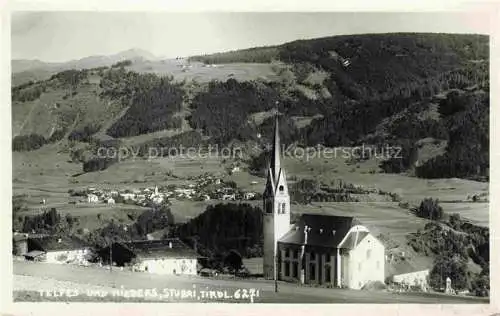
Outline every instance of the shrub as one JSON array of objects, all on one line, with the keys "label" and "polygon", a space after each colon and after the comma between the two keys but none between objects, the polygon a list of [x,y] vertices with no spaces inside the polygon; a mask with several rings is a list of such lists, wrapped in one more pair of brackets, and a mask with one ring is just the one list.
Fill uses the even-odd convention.
[{"label": "shrub", "polygon": [[438,203],[438,199],[426,198],[421,202],[419,207],[414,210],[416,215],[420,217],[432,220],[438,220],[442,219],[444,213],[442,208]]},{"label": "shrub", "polygon": [[47,140],[41,135],[35,134],[32,134],[28,135],[19,135],[15,137],[14,138],[12,142],[12,150],[15,151],[30,151],[35,150],[40,148],[47,143]]},{"label": "shrub", "polygon": [[429,280],[431,287],[438,289],[446,287],[446,278],[449,277],[452,282],[452,288],[460,290],[467,288],[468,281],[467,274],[467,263],[464,259],[457,256],[451,257],[446,257],[442,256],[437,258],[433,267],[430,273],[430,280]]}]

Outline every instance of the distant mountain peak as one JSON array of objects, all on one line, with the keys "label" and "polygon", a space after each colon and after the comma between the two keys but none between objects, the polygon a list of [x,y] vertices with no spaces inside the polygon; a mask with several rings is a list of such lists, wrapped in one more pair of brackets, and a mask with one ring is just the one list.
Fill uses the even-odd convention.
[{"label": "distant mountain peak", "polygon": [[138,48],[130,48],[130,49],[122,51],[116,54],[115,56],[130,59],[138,59],[151,60],[155,60],[158,58],[157,57],[148,51]]}]

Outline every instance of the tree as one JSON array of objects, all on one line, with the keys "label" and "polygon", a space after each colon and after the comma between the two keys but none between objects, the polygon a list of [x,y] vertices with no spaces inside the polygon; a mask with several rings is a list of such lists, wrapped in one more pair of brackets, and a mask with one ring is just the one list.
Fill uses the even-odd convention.
[{"label": "tree", "polygon": [[232,273],[236,273],[242,268],[243,264],[241,255],[235,250],[234,249],[229,251],[228,255],[226,256],[224,260],[224,264],[229,267]]},{"label": "tree", "polygon": [[456,230],[459,230],[462,224],[462,221],[460,215],[457,213],[453,213],[455,214],[450,215],[449,219],[449,223],[452,228]]},{"label": "tree", "polygon": [[468,287],[467,263],[464,258],[457,256],[450,257],[440,256],[436,260],[433,268],[430,273],[430,284],[433,288],[440,289],[446,286],[446,279],[448,276],[451,280],[453,289],[464,289]]},{"label": "tree", "polygon": [[438,199],[426,198],[421,202],[419,207],[415,209],[415,212],[417,216],[428,219],[433,220],[438,220],[442,219],[444,213],[442,208],[438,203]]}]

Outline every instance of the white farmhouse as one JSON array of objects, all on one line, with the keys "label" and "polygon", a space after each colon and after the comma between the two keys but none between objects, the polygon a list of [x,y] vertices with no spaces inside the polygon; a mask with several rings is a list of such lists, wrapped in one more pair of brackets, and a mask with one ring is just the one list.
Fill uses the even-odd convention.
[{"label": "white farmhouse", "polygon": [[27,242],[28,252],[24,255],[28,259],[38,257],[42,261],[49,263],[57,263],[61,264],[66,263],[83,264],[87,264],[87,257],[92,253],[92,248],[79,238],[62,235],[60,236],[48,236],[36,238],[28,238],[28,244]]},{"label": "white farmhouse", "polygon": [[[132,263],[134,271],[139,271],[157,274],[170,275],[180,274],[185,275],[197,275],[197,270],[198,254],[177,238],[168,238],[170,239],[152,240],[145,240],[122,243],[115,243],[113,246],[113,261],[122,266],[127,263]],[[109,251],[103,251],[103,254],[109,253]]]}]

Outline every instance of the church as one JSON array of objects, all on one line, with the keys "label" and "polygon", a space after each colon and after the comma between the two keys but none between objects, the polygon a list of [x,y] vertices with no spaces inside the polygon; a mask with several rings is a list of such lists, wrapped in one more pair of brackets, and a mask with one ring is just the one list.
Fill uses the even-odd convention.
[{"label": "church", "polygon": [[285,171],[281,164],[278,116],[276,116],[274,139],[263,197],[264,218],[263,222],[264,244],[263,266],[265,279],[289,281],[304,284],[321,284],[353,289],[361,289],[368,283],[376,281],[385,282],[385,247],[378,239],[374,237],[366,227],[355,218],[342,216],[307,214],[303,214],[295,224],[290,223],[290,198],[288,190]]}]

